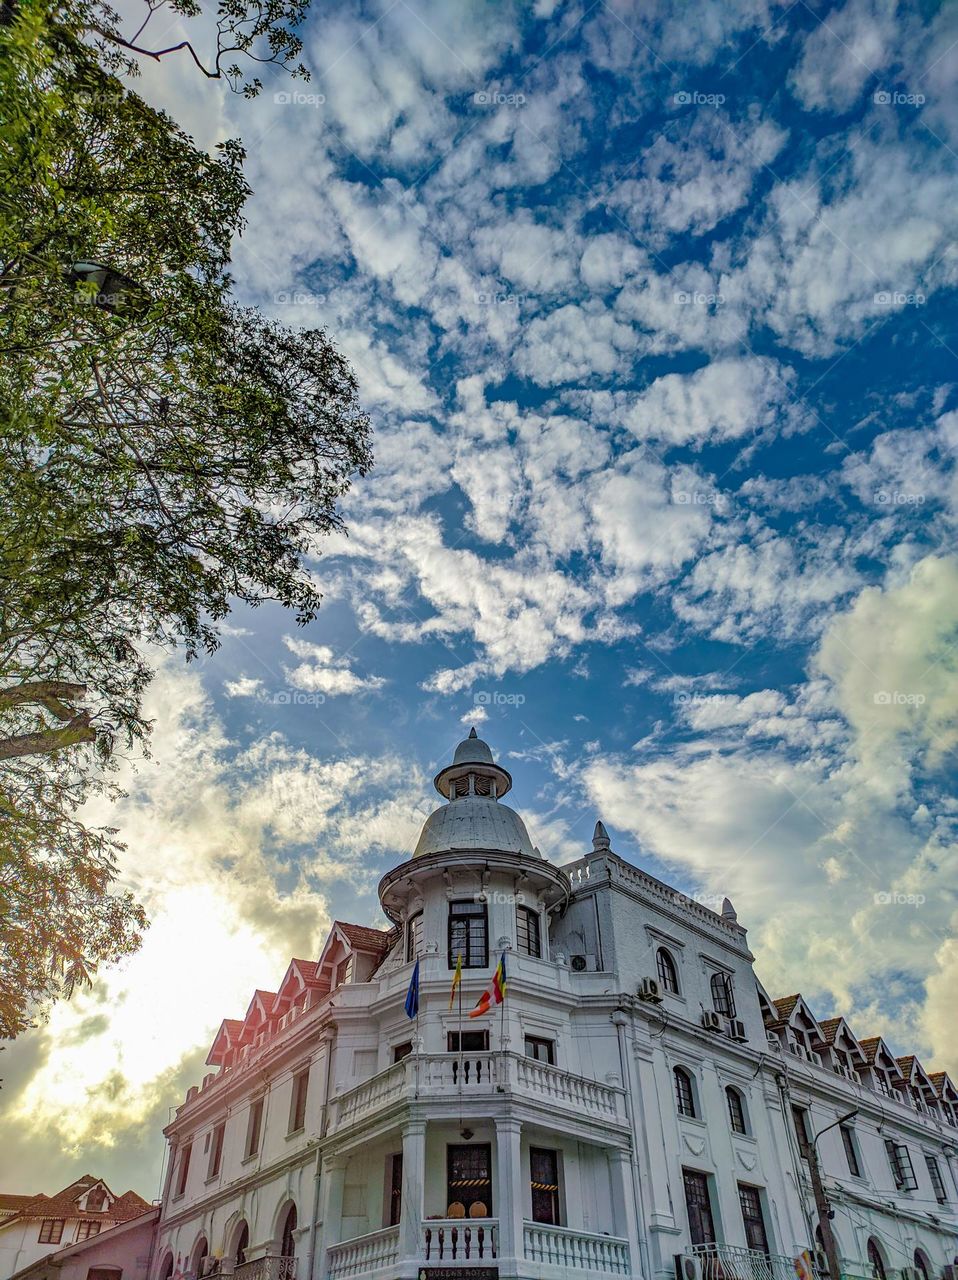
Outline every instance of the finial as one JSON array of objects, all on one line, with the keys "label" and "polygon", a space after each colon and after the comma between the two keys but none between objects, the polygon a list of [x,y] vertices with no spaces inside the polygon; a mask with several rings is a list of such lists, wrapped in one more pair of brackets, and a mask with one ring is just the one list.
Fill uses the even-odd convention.
[{"label": "finial", "polygon": [[737,914],[731,901],[727,896],[723,900],[721,912],[722,917],[731,921],[737,921]]},{"label": "finial", "polygon": [[593,837],[593,852],[602,852],[610,850],[611,843],[607,831],[600,819],[596,821]]},{"label": "finial", "polygon": [[477,739],[478,735],[475,727],[473,726],[470,730],[468,737],[471,739]]}]

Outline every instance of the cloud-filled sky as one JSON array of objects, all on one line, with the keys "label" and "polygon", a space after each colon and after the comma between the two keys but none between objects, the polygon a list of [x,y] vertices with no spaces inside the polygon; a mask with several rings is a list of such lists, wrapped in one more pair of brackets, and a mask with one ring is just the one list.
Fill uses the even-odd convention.
[{"label": "cloud-filled sky", "polygon": [[[129,795],[110,816],[129,843],[122,876],[141,894],[154,920],[142,952],[6,1052],[7,1191],[52,1191],[85,1170],[154,1196],[168,1111],[197,1078],[218,1020],[243,1013],[254,986],[273,988],[292,955],[314,956],[333,917],[378,924],[377,878],[408,853],[433,802],[429,779],[474,722],[515,775],[514,799],[545,855],[561,862],[584,853],[597,815],[609,825],[615,850],[688,892],[732,897],[771,993],[803,992],[821,1016],[844,1012],[857,1029],[958,1073],[955,745],[958,740],[958,336],[955,325],[958,8],[868,0],[823,4],[738,0],[675,4],[381,0],[314,6],[303,34],[310,83],[273,78],[254,103],[230,97],[180,63],[147,69],[138,87],[207,145],[242,135],[254,194],[234,261],[239,295],[290,325],[324,325],[355,366],[375,430],[376,468],[344,504],[349,535],[318,547],[314,567],[326,603],[305,631],[272,607],[234,614],[218,655],[190,666],[163,658],[150,700],[156,723],[152,760],[125,772]],[[156,38],[179,31],[161,10]]]}]

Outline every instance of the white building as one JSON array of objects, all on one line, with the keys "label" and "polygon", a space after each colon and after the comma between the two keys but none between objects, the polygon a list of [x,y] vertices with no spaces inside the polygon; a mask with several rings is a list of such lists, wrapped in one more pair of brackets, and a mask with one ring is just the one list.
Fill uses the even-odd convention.
[{"label": "white building", "polygon": [[[141,1229],[151,1206],[132,1190],[116,1195],[103,1180],[90,1175],[83,1176],[53,1195],[0,1195],[0,1280],[5,1280],[42,1261],[61,1254],[70,1246],[80,1251],[89,1242],[101,1239],[109,1241],[108,1254],[118,1241],[117,1229],[138,1221]],[[120,1280],[124,1270],[128,1280],[136,1280],[133,1267],[122,1262],[103,1262],[93,1280]],[[124,1244],[117,1255],[127,1259],[130,1234],[123,1230]],[[151,1231],[147,1228],[144,1239],[149,1243]],[[145,1259],[141,1273],[146,1274]]]},{"label": "white building", "polygon": [[[794,1124],[803,1123],[820,1156],[844,1270],[850,1276],[956,1280],[958,1095],[946,1075],[927,1076],[914,1059],[895,1060],[880,1041],[859,1041],[841,1019],[819,1024],[800,996],[771,1001],[755,978],[745,933],[728,901],[718,915],[615,856],[599,823],[591,851],[572,865],[554,866],[533,847],[521,818],[502,802],[513,781],[473,732],[435,780],[444,802],[426,821],[413,857],[384,876],[379,892],[388,930],[336,923],[318,960],[293,960],[276,993],[256,991],[244,1019],[224,1021],[207,1059],[214,1070],[189,1095],[166,1131],[171,1148],[151,1280],[224,1271],[247,1280],[442,1280],[581,1277],[706,1275],[717,1280],[791,1280],[793,1257],[816,1244],[815,1207]],[[505,955],[507,999],[481,1018],[462,1017],[449,991],[457,955],[463,955],[462,1008],[468,1015]],[[411,1020],[403,1008],[418,959],[420,1012]]]}]

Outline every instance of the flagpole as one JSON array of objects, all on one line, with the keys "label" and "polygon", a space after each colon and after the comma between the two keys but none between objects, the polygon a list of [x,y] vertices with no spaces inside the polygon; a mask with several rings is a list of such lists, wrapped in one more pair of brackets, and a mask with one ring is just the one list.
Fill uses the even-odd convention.
[{"label": "flagpole", "polygon": [[462,997],[461,964],[461,952],[457,956],[457,970],[459,974],[459,980],[457,984],[458,992],[458,1016],[459,1070],[458,1075],[460,1111],[460,1127],[462,1127],[463,1117],[462,1086],[463,1064],[463,1039],[462,1016]]}]

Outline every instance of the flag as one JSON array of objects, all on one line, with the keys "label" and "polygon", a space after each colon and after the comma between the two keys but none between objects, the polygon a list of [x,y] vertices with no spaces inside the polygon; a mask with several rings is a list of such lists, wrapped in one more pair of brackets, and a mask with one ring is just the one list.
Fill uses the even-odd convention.
[{"label": "flag", "polygon": [[814,1280],[814,1270],[811,1255],[809,1250],[805,1250],[794,1261],[794,1269],[798,1280]]},{"label": "flag", "polygon": [[498,964],[490,986],[482,994],[476,1006],[469,1014],[470,1018],[480,1017],[488,1012],[493,1003],[498,1004],[502,1003],[506,994],[507,982],[504,958],[504,952]]},{"label": "flag", "polygon": [[457,990],[460,987],[462,975],[462,957],[460,952],[457,956],[457,961],[454,975],[451,987],[449,1005],[449,1011],[452,1011]]},{"label": "flag", "polygon": [[405,1002],[405,1012],[410,1019],[414,1019],[418,1016],[419,1008],[419,997],[420,993],[419,984],[419,960],[417,959],[411,978]]}]

